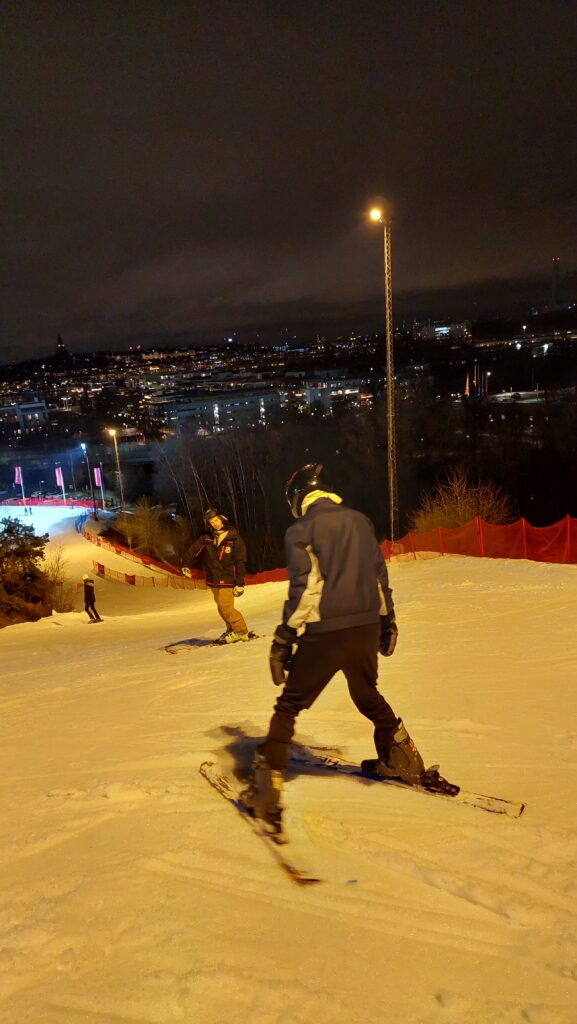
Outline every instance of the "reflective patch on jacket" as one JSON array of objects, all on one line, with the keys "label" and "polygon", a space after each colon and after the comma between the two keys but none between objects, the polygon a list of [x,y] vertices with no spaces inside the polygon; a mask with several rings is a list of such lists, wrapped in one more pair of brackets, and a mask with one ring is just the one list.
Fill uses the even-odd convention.
[{"label": "reflective patch on jacket", "polygon": [[317,622],[321,621],[320,605],[324,584],[324,580],[321,574],[318,559],[311,546],[307,544],[306,548],[311,564],[311,568],[308,575],[305,587],[299,599],[297,606],[285,624],[296,629],[308,622]]}]

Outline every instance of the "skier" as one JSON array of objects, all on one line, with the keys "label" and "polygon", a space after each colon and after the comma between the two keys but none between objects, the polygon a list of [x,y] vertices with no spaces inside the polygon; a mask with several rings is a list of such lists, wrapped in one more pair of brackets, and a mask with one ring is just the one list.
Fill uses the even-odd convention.
[{"label": "skier", "polygon": [[85,573],[82,577],[84,585],[84,597],[85,609],[91,622],[101,622],[102,620],[95,607],[95,589],[94,580]]},{"label": "skier", "polygon": [[243,802],[273,835],[282,831],[282,780],[298,713],[310,707],[339,669],[346,677],[351,698],[360,712],[373,723],[376,754],[375,771],[384,777],[392,777],[417,784],[426,768],[404,725],[377,689],[377,651],[387,658],[394,653],[398,632],[387,570],[370,520],[359,512],[343,505],[341,497],[327,489],[320,463],[310,463],[296,471],[287,482],[286,497],[296,521],[286,530],[285,547],[290,590],[270,650],[270,670],[275,685],[284,687],[275,706],[266,740],[256,750],[252,783],[243,795]]},{"label": "skier", "polygon": [[[211,590],[219,614],[225,624],[226,629],[216,642],[229,644],[250,639],[248,628],[242,614],[234,607],[234,599],[243,596],[247,553],[244,541],[234,526],[229,523],[227,517],[214,508],[209,508],[204,514],[204,520],[207,531],[192,559],[203,558],[207,587]],[[184,567],[183,574],[190,577],[190,568]]]}]

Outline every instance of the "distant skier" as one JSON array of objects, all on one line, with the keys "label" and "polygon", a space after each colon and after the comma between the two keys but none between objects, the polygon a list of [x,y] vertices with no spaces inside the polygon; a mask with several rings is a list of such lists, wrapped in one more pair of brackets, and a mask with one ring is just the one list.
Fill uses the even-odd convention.
[{"label": "distant skier", "polygon": [[82,578],[84,585],[84,597],[85,609],[91,622],[101,622],[102,620],[95,606],[95,588],[94,581],[88,574],[84,574]]},{"label": "distant skier", "polygon": [[[227,644],[250,640],[248,628],[242,614],[234,607],[234,599],[243,596],[247,554],[245,543],[234,526],[228,522],[228,518],[214,508],[209,508],[204,514],[204,520],[207,531],[193,555],[193,561],[201,557],[205,570],[207,587],[211,590],[219,614],[226,626],[225,632],[218,638],[217,643]],[[182,571],[187,576],[191,576],[190,569],[185,567]]]},{"label": "distant skier", "polygon": [[270,651],[270,668],[274,684],[284,688],[276,703],[267,738],[256,752],[252,784],[243,796],[243,801],[273,834],[281,831],[283,770],[287,761],[298,712],[310,708],[337,671],[345,673],[351,698],[360,712],[374,724],[374,741],[378,757],[375,770],[384,777],[395,777],[409,783],[417,783],[425,771],[423,761],[403,724],[377,689],[377,651],[386,657],[394,653],[398,632],[387,571],[371,521],[359,512],[344,506],[340,497],[326,488],[321,464],[311,463],[296,471],[287,482],[286,497],[296,522],[287,529],[285,539],[286,560],[289,576],[289,594],[284,606],[282,623],[277,627]]}]

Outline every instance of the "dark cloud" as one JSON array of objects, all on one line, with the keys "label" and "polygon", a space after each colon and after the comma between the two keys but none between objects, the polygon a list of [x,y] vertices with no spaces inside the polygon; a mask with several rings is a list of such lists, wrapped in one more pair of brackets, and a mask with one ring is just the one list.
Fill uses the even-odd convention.
[{"label": "dark cloud", "polygon": [[121,4],[7,3],[1,24],[3,243],[0,343],[6,353],[46,351],[59,330],[73,347],[124,342],[139,336],[215,333],[244,324],[275,324],[298,312],[330,321],[347,309],[377,307],[381,286],[380,239],[362,218],[367,202],[374,194],[390,195],[395,211],[395,289],[412,295],[490,278],[544,274],[552,253],[574,267],[577,148],[573,126],[577,73],[574,57],[577,32],[573,5],[563,2],[387,2],[270,4],[139,2]]}]

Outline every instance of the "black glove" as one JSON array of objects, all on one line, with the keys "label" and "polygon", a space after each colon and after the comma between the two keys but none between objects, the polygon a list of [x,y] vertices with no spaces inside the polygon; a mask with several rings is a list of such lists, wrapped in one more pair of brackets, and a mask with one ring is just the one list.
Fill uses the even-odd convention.
[{"label": "black glove", "polygon": [[398,634],[398,628],[396,623],[394,610],[386,615],[380,617],[380,628],[381,626],[379,645],[379,651],[383,656],[388,657],[393,654],[396,646]]},{"label": "black glove", "polygon": [[269,655],[269,662],[271,674],[273,681],[276,686],[283,686],[289,670],[293,655],[293,645],[296,641],[296,629],[280,624],[276,629]]}]

